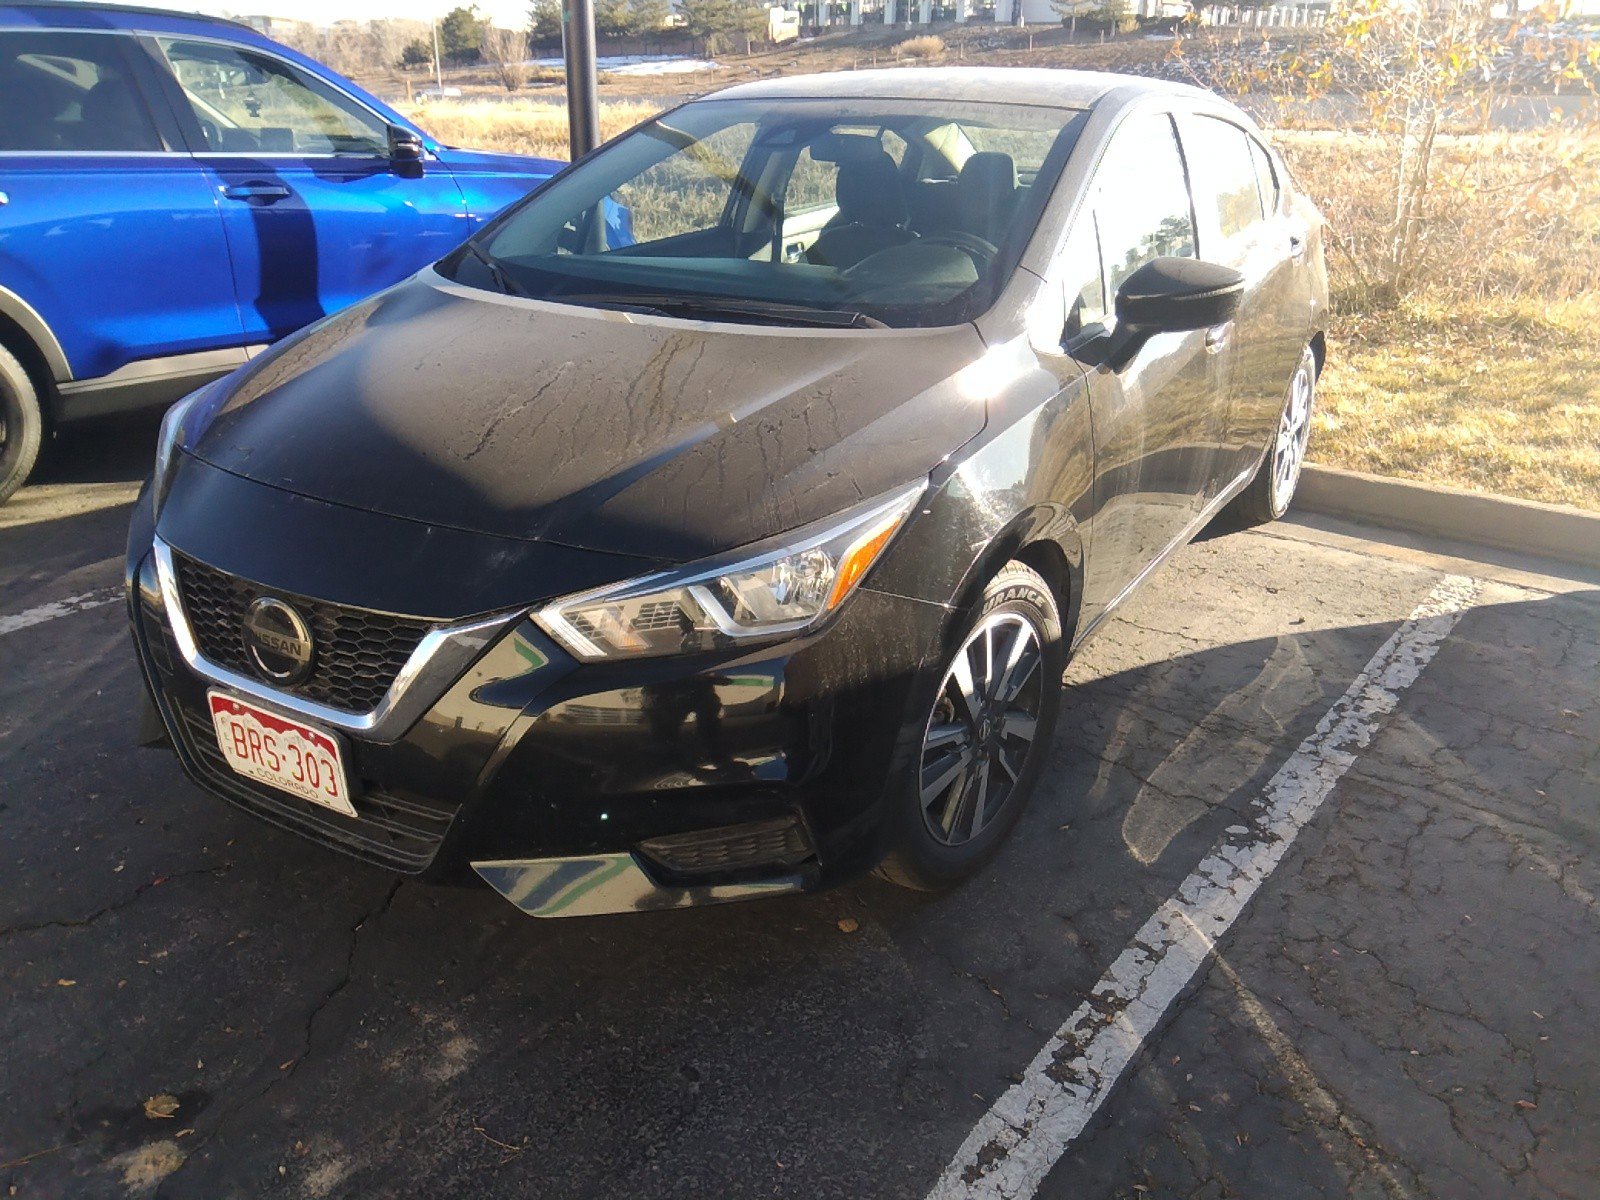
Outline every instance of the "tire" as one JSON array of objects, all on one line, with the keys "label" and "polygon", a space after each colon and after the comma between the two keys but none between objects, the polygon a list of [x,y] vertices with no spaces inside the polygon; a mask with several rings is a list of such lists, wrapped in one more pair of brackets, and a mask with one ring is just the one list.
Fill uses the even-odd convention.
[{"label": "tire", "polygon": [[1289,509],[1303,468],[1318,375],[1316,357],[1308,346],[1303,352],[1288,387],[1280,417],[1255,476],[1230,506],[1230,510],[1244,525],[1261,525],[1280,519]]},{"label": "tire", "polygon": [[0,345],[0,503],[4,502],[26,481],[36,462],[43,435],[43,420],[36,390],[30,377],[15,356]]},{"label": "tire", "polygon": [[[958,626],[923,719],[920,744],[915,744],[889,794],[888,852],[876,872],[888,881],[917,891],[947,890],[974,874],[996,853],[1032,797],[1058,716],[1065,655],[1058,605],[1045,580],[1027,565],[1011,561],[990,581],[977,605]],[[972,686],[966,692],[977,697],[976,713],[962,699],[958,674],[963,668]],[[1017,651],[1017,664],[1008,675],[1004,667],[1011,651]],[[995,670],[987,665],[991,654],[1003,664]],[[970,765],[958,765],[965,754]]]}]

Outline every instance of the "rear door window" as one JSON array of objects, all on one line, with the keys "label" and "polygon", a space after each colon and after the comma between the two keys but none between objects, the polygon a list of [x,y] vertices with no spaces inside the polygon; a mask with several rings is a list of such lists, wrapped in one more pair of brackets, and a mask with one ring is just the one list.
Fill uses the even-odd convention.
[{"label": "rear door window", "polygon": [[1183,118],[1180,125],[1195,205],[1201,225],[1202,242],[1215,242],[1215,249],[1206,248],[1206,256],[1223,262],[1228,256],[1228,250],[1240,236],[1248,235],[1262,219],[1263,209],[1249,135],[1238,126],[1214,117],[1197,115]]},{"label": "rear door window", "polygon": [[0,31],[0,150],[31,152],[156,152],[165,149],[142,95],[134,82],[125,36],[108,34],[61,32]]},{"label": "rear door window", "polygon": [[1276,213],[1280,204],[1281,191],[1276,168],[1273,163],[1270,154],[1260,142],[1252,137],[1248,139],[1254,165],[1257,184],[1264,214],[1270,216]]}]

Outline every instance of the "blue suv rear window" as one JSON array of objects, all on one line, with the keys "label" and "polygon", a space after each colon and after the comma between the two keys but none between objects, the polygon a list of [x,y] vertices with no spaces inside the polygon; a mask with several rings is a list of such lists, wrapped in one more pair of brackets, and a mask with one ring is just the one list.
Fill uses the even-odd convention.
[{"label": "blue suv rear window", "polygon": [[0,33],[0,111],[6,114],[0,125],[0,150],[38,152],[150,152],[164,149],[156,129],[132,79],[120,36],[97,33],[10,31]]}]

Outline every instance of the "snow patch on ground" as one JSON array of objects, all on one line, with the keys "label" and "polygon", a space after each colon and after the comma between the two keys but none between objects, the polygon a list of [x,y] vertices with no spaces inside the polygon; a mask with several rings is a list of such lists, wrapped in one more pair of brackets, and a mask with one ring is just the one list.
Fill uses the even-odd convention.
[{"label": "snow patch on ground", "polygon": [[[629,76],[650,76],[696,72],[722,69],[720,64],[711,60],[655,55],[618,55],[597,57],[597,67],[600,72]],[[527,65],[539,67],[560,68],[565,64],[561,57],[532,59]]]}]

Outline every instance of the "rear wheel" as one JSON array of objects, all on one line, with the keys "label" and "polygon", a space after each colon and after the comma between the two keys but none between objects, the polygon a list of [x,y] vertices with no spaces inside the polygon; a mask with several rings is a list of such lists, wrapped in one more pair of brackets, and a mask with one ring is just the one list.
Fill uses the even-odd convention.
[{"label": "rear wheel", "polygon": [[1304,465],[1317,379],[1317,363],[1313,351],[1306,347],[1291,379],[1273,439],[1254,478],[1233,504],[1234,512],[1250,524],[1264,524],[1281,518],[1290,507]]},{"label": "rear wheel", "polygon": [[5,347],[0,347],[0,504],[9,498],[28,477],[37,459],[43,434],[43,421],[36,390],[22,364]]},{"label": "rear wheel", "polygon": [[1058,714],[1064,655],[1060,619],[1054,597],[1042,577],[1021,562],[1008,563],[989,584],[944,667],[941,682],[924,721],[920,752],[911,756],[905,775],[894,790],[890,849],[878,872],[893,883],[920,890],[939,890],[963,881],[991,858],[1021,814],[1034,789]]}]

